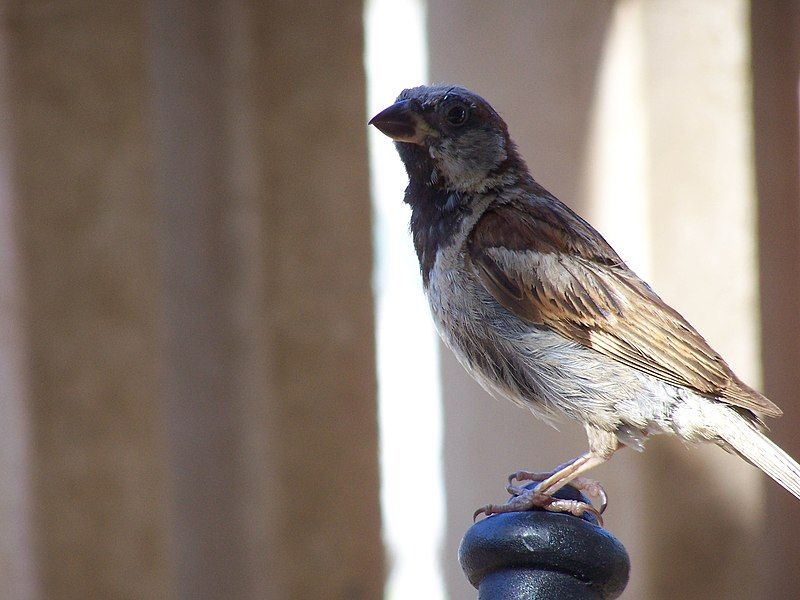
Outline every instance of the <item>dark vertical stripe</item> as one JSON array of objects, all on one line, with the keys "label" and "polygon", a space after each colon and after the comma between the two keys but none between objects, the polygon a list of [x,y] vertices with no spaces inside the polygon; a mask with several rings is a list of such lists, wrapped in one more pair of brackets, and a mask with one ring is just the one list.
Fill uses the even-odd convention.
[{"label": "dark vertical stripe", "polygon": [[[800,363],[800,164],[798,86],[800,79],[800,3],[796,0],[775,0],[770,2],[752,2],[750,11],[752,52],[754,141],[758,218],[762,363],[765,394],[784,409],[784,416],[770,425],[770,437],[792,456],[800,458],[800,437],[796,434],[800,426]],[[766,530],[762,555],[767,557],[762,581],[763,597],[780,600],[800,598],[800,579],[795,575],[800,561],[800,526],[797,519],[790,516],[800,514],[800,505],[796,499],[777,486],[766,484]]]}]

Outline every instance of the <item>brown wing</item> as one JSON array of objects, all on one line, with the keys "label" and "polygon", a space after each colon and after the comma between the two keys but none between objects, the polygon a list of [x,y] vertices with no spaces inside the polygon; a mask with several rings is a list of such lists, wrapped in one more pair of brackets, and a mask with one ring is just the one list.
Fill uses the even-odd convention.
[{"label": "brown wing", "polygon": [[622,363],[665,381],[767,416],[778,417],[783,413],[775,404],[739,380],[724,361],[683,317],[667,305],[629,269],[601,236],[586,222],[554,198],[536,198],[527,203],[499,204],[486,211],[473,230],[467,243],[470,257],[483,284],[499,303],[523,319],[550,327],[562,335]]}]

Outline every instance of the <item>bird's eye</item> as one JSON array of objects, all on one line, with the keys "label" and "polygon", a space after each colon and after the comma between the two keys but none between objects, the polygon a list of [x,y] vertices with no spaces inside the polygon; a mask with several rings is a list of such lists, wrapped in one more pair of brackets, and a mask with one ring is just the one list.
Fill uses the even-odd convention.
[{"label": "bird's eye", "polygon": [[445,116],[446,121],[451,125],[456,126],[462,125],[467,121],[468,115],[468,108],[462,104],[456,104],[449,108]]}]

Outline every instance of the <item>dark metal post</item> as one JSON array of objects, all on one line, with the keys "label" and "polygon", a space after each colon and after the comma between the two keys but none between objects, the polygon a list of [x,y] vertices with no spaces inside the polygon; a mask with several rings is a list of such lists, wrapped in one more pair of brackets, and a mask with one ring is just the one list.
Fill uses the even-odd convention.
[{"label": "dark metal post", "polygon": [[[539,510],[526,512],[499,514],[484,519],[471,526],[462,540],[459,552],[459,560],[468,579],[479,591],[478,600],[536,600],[541,599],[580,600],[612,599],[618,597],[627,585],[629,570],[629,558],[623,545],[606,530],[597,525],[593,516],[587,514],[581,518]],[[565,488],[555,496],[571,499],[581,498],[573,488]]]}]

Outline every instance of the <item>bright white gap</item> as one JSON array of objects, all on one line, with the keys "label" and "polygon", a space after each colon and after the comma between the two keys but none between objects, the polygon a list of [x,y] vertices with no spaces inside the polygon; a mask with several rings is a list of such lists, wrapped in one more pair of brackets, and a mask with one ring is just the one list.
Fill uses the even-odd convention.
[{"label": "bright white gap", "polygon": [[[374,224],[374,285],[376,306],[381,478],[381,498],[383,514],[383,532],[389,558],[389,573],[385,594],[387,600],[397,600],[415,597],[437,600],[445,598],[440,558],[444,527],[444,492],[442,484],[442,416],[437,339],[422,291],[418,264],[408,231],[409,211],[401,199],[408,179],[390,140],[370,127],[369,142]],[[424,5],[421,0],[368,0],[365,9],[366,47],[365,52],[368,92],[368,111],[371,116],[391,104],[401,89],[427,82],[427,52]]]},{"label": "bright white gap", "polygon": [[632,269],[647,280],[650,273],[650,241],[648,219],[646,114],[644,92],[644,49],[642,15],[643,6],[641,0],[623,0],[616,3],[599,72],[588,145],[588,195],[592,222]]}]

